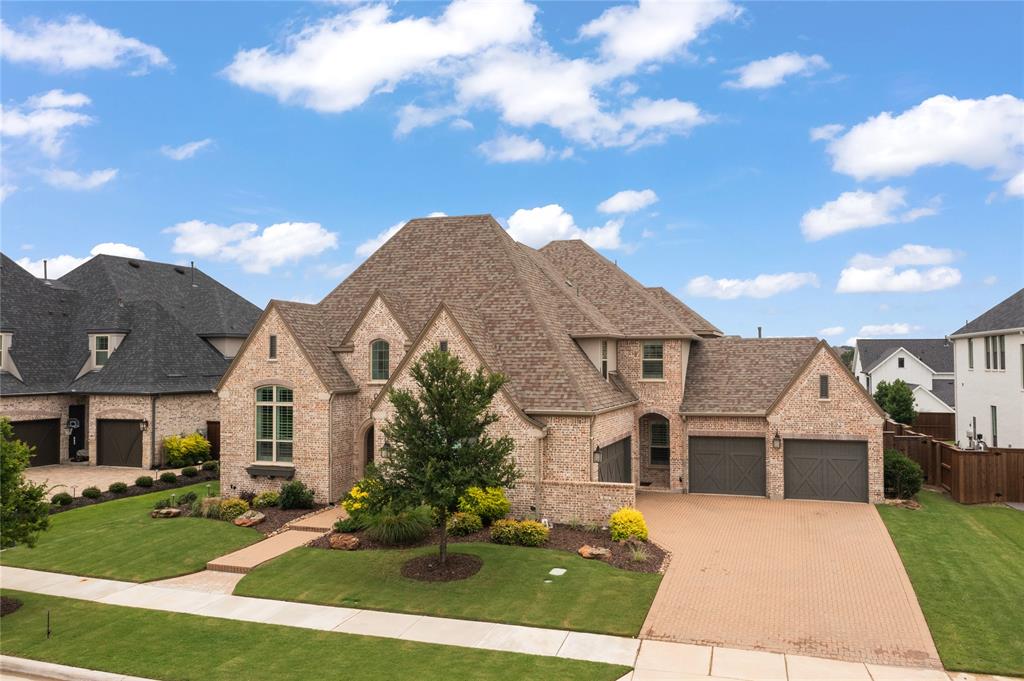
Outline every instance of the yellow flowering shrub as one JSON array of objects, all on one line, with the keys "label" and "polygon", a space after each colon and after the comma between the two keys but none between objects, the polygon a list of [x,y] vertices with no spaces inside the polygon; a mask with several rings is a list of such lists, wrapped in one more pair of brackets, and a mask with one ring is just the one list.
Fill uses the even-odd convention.
[{"label": "yellow flowering shrub", "polygon": [[629,507],[622,507],[611,515],[609,524],[612,541],[624,541],[632,538],[644,541],[648,540],[648,530],[643,515],[639,510]]}]

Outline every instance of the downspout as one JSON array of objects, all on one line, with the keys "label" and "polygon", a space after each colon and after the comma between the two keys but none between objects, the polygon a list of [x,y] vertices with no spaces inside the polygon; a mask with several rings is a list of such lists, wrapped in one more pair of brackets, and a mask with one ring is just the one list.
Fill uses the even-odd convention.
[{"label": "downspout", "polygon": [[151,398],[150,437],[151,461],[151,468],[156,469],[157,467],[156,452],[156,403],[159,395],[153,394]]},{"label": "downspout", "polygon": [[328,488],[327,493],[328,503],[332,503],[332,500],[335,499],[333,488],[333,403],[336,393],[331,392],[328,404]]}]

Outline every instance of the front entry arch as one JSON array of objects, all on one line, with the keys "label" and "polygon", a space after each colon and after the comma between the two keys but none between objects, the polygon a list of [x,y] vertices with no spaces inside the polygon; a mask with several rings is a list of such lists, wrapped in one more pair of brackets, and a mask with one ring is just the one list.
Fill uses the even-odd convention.
[{"label": "front entry arch", "polygon": [[365,430],[363,441],[364,465],[364,470],[367,465],[373,463],[374,459],[374,427],[372,424]]}]

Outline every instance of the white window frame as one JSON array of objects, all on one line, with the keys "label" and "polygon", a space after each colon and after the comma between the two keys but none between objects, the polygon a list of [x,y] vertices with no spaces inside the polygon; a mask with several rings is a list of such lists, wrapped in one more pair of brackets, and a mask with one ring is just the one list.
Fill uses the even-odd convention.
[{"label": "white window frame", "polygon": [[[276,385],[264,385],[256,388],[255,392],[254,429],[254,457],[256,462],[265,464],[274,463],[292,464],[294,455],[294,437],[295,423],[294,390],[286,386]],[[271,434],[270,438],[260,437],[260,409],[270,407]],[[280,416],[284,409],[290,410],[291,426],[291,437],[286,438],[281,437],[279,432]],[[271,458],[261,458],[260,451],[260,443],[271,443]],[[260,390],[272,389],[272,397],[270,401],[260,399]],[[282,399],[281,390],[287,390],[291,399],[287,400]],[[281,444],[287,445],[287,454],[281,454]]]},{"label": "white window frame", "polygon": [[[111,339],[110,335],[104,334],[96,334],[93,339],[93,364],[96,369],[100,369],[107,364],[112,353],[111,344]],[[99,345],[101,338],[105,341],[106,347],[101,349]],[[107,353],[101,363],[99,357],[100,352]]]}]

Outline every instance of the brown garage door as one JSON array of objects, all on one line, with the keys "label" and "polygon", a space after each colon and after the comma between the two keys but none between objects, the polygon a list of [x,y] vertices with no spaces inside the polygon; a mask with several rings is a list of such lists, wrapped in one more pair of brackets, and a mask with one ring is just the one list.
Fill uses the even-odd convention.
[{"label": "brown garage door", "polygon": [[97,420],[97,465],[103,465],[140,467],[142,463],[142,438],[141,421],[135,420]]},{"label": "brown garage door", "polygon": [[863,442],[788,439],[784,446],[784,471],[785,493],[786,498],[866,502],[868,498],[867,485],[867,444]]},{"label": "brown garage door", "polygon": [[763,438],[699,437],[689,437],[689,492],[765,496],[765,443]]},{"label": "brown garage door", "polygon": [[46,420],[37,420],[12,422],[15,438],[35,448],[30,460],[30,466],[54,465],[60,463],[59,437],[60,429],[60,419],[48,419]]}]

